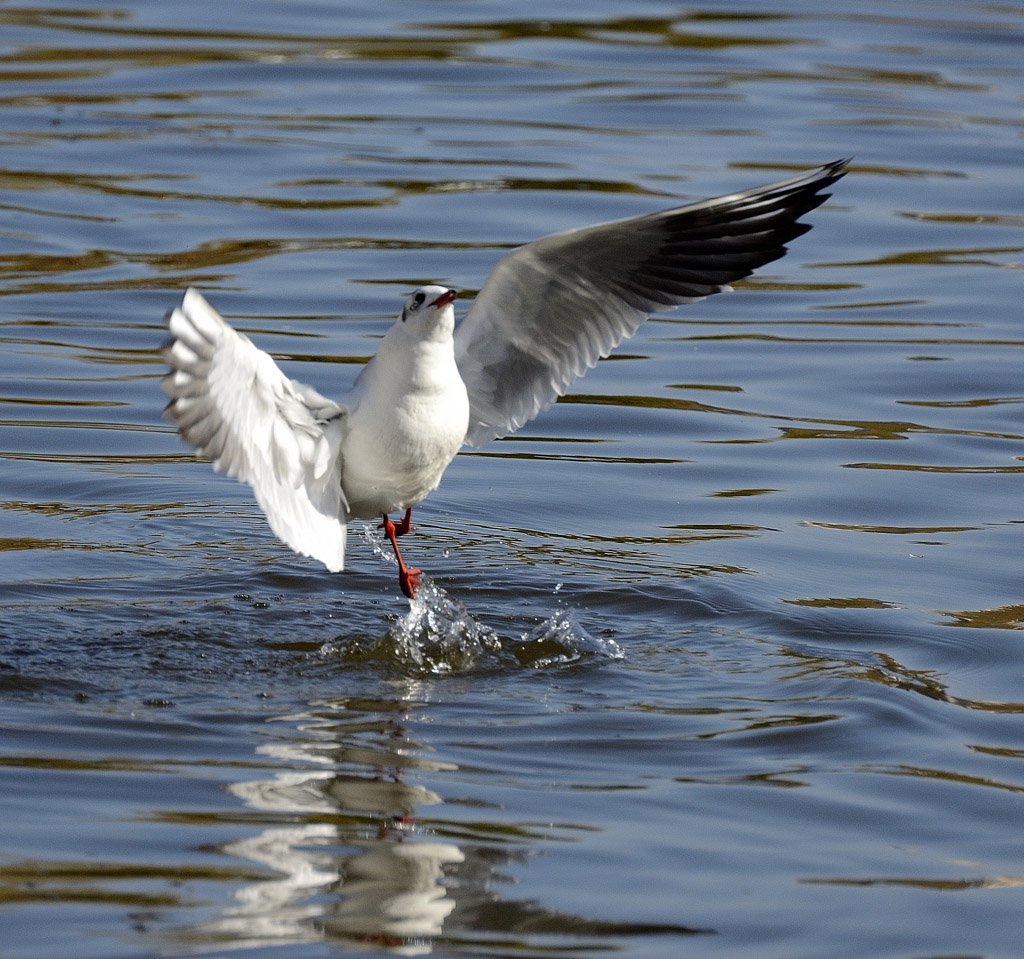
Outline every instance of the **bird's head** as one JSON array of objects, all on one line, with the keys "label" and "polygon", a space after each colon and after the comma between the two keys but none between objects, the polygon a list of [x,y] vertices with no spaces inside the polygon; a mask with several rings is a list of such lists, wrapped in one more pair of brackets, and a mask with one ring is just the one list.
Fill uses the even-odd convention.
[{"label": "bird's head", "polygon": [[452,304],[457,295],[457,290],[437,285],[428,285],[419,288],[410,295],[405,302],[399,318],[400,323],[409,336],[425,340],[445,339],[452,336],[454,328],[454,310]]}]

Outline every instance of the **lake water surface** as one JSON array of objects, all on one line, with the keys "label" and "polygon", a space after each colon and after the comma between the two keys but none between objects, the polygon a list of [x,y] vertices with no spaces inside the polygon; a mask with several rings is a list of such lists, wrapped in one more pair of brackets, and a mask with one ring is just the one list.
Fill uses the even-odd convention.
[{"label": "lake water surface", "polygon": [[[5,959],[244,956],[290,959],[398,955],[676,959],[927,959],[1019,957],[1024,906],[1024,8],[1015,3],[855,0],[838,8],[812,2],[535,4],[522,0],[327,2],[92,0],[46,5],[0,3],[0,955]],[[375,528],[353,523],[347,572],[336,576],[280,546],[245,488],[199,463],[161,418],[163,314],[193,284],[292,375],[340,397],[415,284],[436,280],[465,290],[459,313],[505,250],[547,233],[761,184],[845,155],[855,161],[789,254],[728,294],[658,317],[518,435],[457,457],[402,549],[430,580],[417,602],[403,600]]]}]

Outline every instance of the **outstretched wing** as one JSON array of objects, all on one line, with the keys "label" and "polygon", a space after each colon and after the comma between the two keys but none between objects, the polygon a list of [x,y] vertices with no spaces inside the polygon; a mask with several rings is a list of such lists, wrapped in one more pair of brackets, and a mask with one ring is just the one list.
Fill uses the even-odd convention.
[{"label": "outstretched wing", "polygon": [[785,243],[811,228],[795,221],[828,198],[821,191],[844,174],[848,161],[841,160],[773,184],[672,209],[551,235],[517,249],[500,260],[455,333],[456,360],[470,397],[471,419],[467,442],[476,446],[519,428],[566,391],[576,379],[636,331],[649,314],[713,295],[786,252]]},{"label": "outstretched wing", "polygon": [[161,383],[170,400],[164,412],[182,438],[213,463],[214,468],[249,483],[275,534],[298,553],[318,559],[334,572],[344,568],[346,504],[341,490],[339,452],[347,411],[309,387],[286,378],[271,357],[229,326],[197,291],[188,289],[181,305],[167,316],[171,337],[162,353],[172,368]]}]

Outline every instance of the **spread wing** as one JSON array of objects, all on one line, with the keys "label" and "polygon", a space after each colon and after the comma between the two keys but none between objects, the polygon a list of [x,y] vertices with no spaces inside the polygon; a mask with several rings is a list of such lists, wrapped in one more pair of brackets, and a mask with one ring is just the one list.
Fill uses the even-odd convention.
[{"label": "spread wing", "polygon": [[297,552],[320,560],[333,572],[344,568],[346,504],[341,488],[339,451],[347,411],[310,388],[285,377],[271,357],[229,326],[197,291],[189,289],[180,306],[167,315],[171,338],[162,351],[172,369],[161,382],[170,399],[164,414],[176,427],[180,436],[219,470],[250,484],[275,534]]},{"label": "spread wing", "polygon": [[842,176],[849,161],[841,160],[773,184],[672,209],[551,235],[516,249],[500,260],[455,333],[456,360],[470,397],[471,419],[467,442],[475,446],[519,428],[566,391],[577,378],[635,332],[650,313],[665,310],[728,289],[728,283],[746,277],[757,268],[784,255],[786,243],[811,228],[795,221],[828,198],[820,192]]}]

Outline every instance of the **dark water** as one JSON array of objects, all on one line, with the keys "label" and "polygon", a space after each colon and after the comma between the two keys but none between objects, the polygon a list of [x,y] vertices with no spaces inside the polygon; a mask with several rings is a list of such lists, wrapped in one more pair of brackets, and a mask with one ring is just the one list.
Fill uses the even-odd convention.
[{"label": "dark water", "polygon": [[[5,959],[243,955],[304,959],[338,955],[753,957],[1019,957],[1024,899],[1024,490],[1022,268],[1024,264],[1024,10],[1017,4],[914,2],[691,4],[604,2],[562,7],[521,2],[0,4],[0,557],[0,953]],[[405,554],[432,582],[410,609],[372,531],[354,525],[347,572],[335,576],[277,545],[246,489],[198,464],[160,419],[162,315],[192,283],[294,376],[341,396],[413,284],[436,280],[473,293],[505,249],[545,233],[757,184],[848,154],[855,165],[788,256],[729,294],[658,319],[518,436],[459,457],[419,514]]]}]

